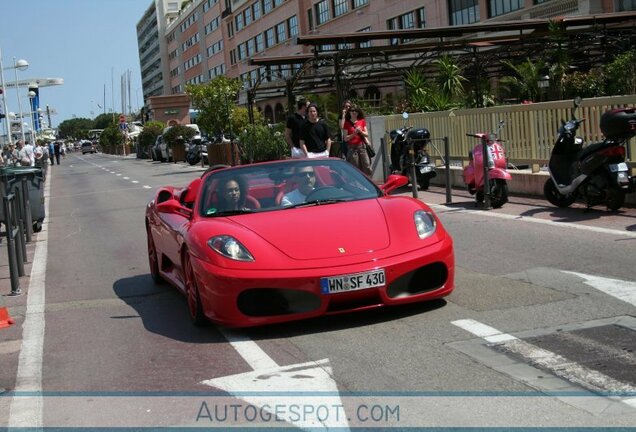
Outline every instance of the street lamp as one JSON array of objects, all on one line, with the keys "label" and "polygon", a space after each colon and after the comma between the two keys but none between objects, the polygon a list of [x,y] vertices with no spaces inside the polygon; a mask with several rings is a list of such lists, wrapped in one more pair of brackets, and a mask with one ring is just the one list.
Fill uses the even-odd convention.
[{"label": "street lamp", "polygon": [[[18,106],[21,120],[23,117],[23,113],[19,93],[19,88],[18,77],[17,72],[18,70],[23,71],[27,69],[29,65],[26,60],[22,59],[16,61],[15,56],[13,59],[14,66],[13,67],[15,75],[15,83],[16,91],[18,102]],[[25,140],[24,125],[22,121],[20,126],[21,134],[21,139],[24,143]]]},{"label": "street lamp", "polygon": [[[2,52],[0,48],[0,89],[3,101],[3,111],[7,118],[9,113],[6,100],[6,91],[5,84],[4,75],[3,71],[5,70],[2,63]],[[25,60],[19,60],[16,62],[14,57],[14,65],[12,68],[23,70],[28,67],[28,62]],[[5,119],[5,131],[6,131],[9,144],[13,144],[12,137],[8,121],[9,120]],[[16,73],[16,89],[17,87],[17,71]],[[6,67],[7,70],[12,67]]]}]

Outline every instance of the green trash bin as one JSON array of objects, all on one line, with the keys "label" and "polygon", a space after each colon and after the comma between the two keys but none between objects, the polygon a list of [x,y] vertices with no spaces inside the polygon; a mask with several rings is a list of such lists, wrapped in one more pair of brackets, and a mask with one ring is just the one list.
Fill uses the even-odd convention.
[{"label": "green trash bin", "polygon": [[[34,232],[39,232],[42,228],[42,223],[45,217],[44,202],[44,190],[43,186],[44,180],[44,176],[41,167],[5,166],[7,167],[0,167],[0,183],[3,196],[14,193],[17,187],[21,187],[23,178],[26,178],[26,182]],[[4,202],[0,199],[0,222],[4,222]]]}]

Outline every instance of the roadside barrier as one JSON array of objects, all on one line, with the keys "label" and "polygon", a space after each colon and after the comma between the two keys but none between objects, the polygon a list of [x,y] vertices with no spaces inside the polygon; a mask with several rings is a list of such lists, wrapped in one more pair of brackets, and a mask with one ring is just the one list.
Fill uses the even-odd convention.
[{"label": "roadside barrier", "polygon": [[42,225],[41,223],[44,218],[44,199],[42,187],[44,176],[41,167],[1,167],[0,172],[0,187],[2,195],[1,203],[3,208],[0,212],[0,222],[4,223],[6,230],[2,235],[7,238],[7,249],[11,286],[11,291],[8,295],[14,296],[22,294],[19,278],[25,275],[24,264],[27,260],[26,243],[31,242],[34,230],[39,231]]},{"label": "roadside barrier", "polygon": [[2,328],[6,328],[15,323],[14,322],[14,321],[9,314],[8,310],[5,303],[4,296],[0,295],[0,329]]}]

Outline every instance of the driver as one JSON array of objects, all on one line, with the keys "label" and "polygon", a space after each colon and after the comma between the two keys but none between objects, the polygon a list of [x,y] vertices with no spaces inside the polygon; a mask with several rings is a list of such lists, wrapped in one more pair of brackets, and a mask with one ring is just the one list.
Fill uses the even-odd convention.
[{"label": "driver", "polygon": [[292,178],[298,188],[284,195],[281,201],[281,206],[288,206],[303,203],[305,200],[307,195],[314,190],[316,182],[315,173],[313,167],[309,166],[295,166],[293,173]]}]

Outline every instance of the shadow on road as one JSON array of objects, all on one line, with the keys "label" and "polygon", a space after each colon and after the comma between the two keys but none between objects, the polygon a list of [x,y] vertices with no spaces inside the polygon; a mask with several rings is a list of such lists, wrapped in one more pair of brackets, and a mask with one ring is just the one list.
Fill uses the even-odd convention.
[{"label": "shadow on road", "polygon": [[[212,326],[200,328],[193,325],[188,314],[186,299],[174,288],[167,284],[158,285],[153,282],[149,274],[117,280],[113,286],[113,290],[117,296],[136,311],[147,331],[175,340],[188,343],[202,344],[209,343],[226,343],[226,339]],[[112,319],[120,319],[137,318],[133,316],[113,316]]]}]

